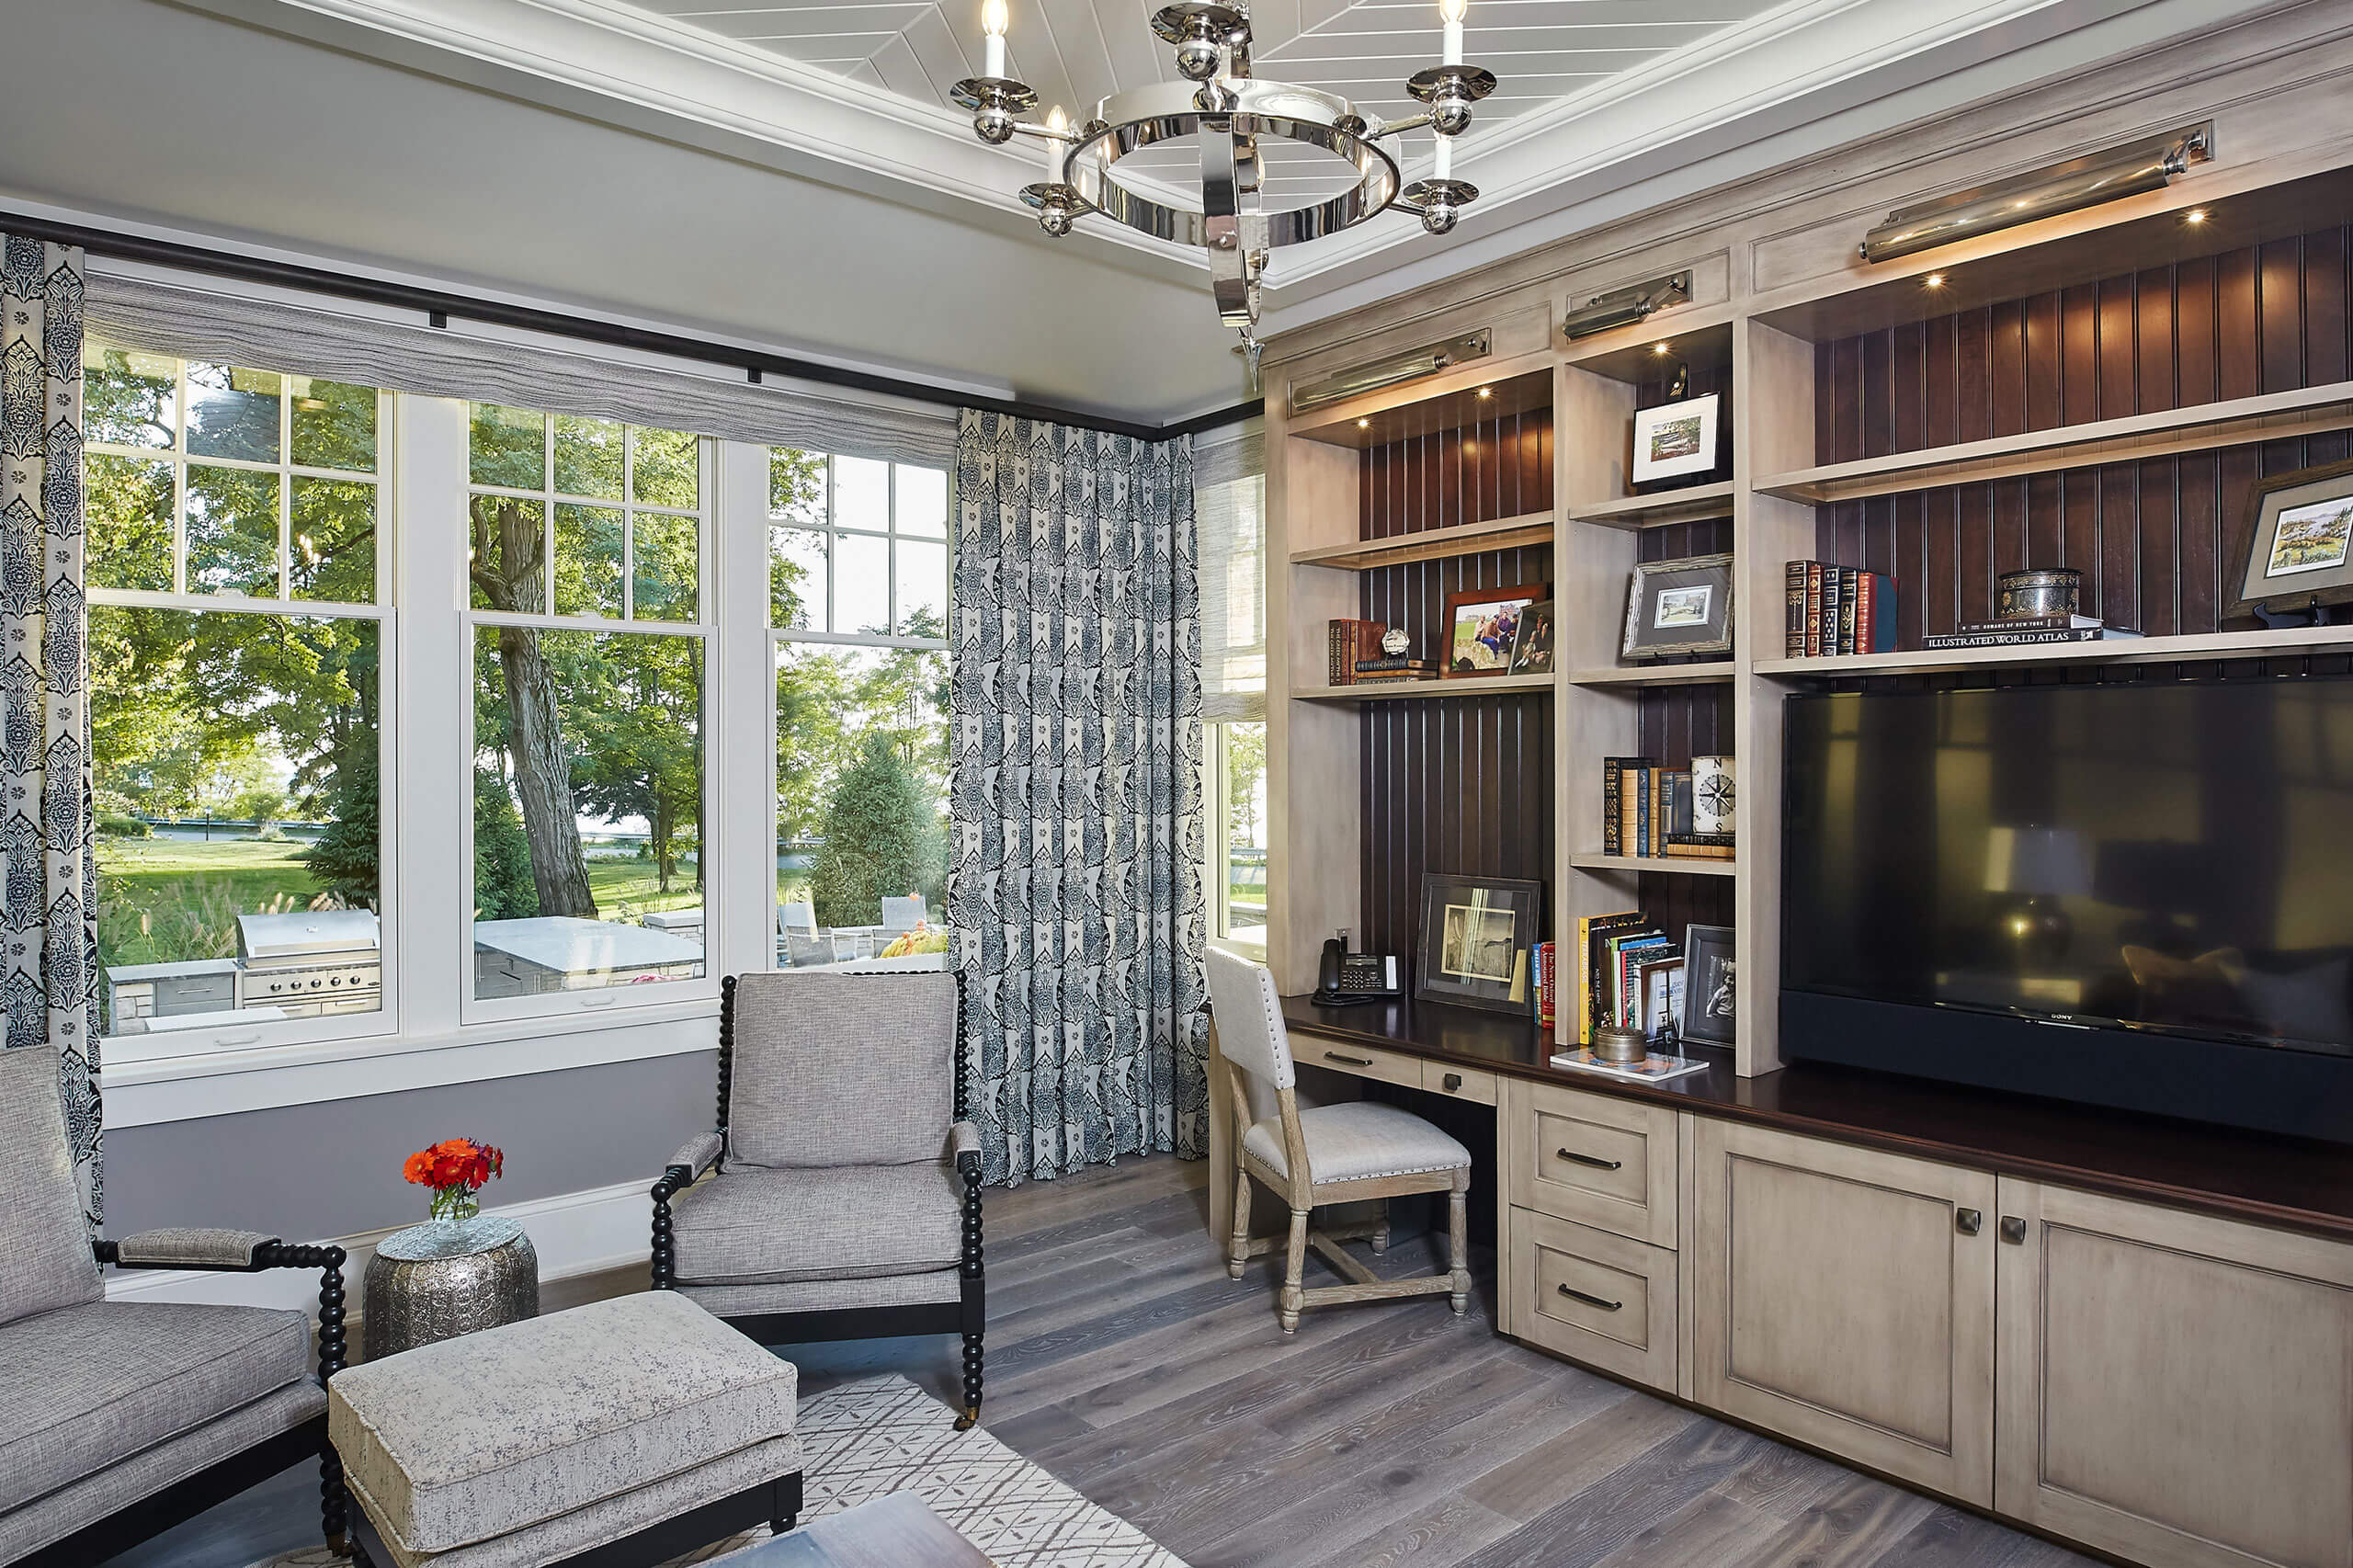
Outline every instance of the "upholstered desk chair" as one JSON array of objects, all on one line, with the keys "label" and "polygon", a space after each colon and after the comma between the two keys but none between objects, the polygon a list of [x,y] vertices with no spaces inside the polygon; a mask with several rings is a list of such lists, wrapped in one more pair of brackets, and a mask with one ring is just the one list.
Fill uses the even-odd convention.
[{"label": "upholstered desk chair", "polygon": [[[1236,1192],[1228,1272],[1240,1279],[1247,1258],[1273,1249],[1274,1239],[1249,1237],[1253,1177],[1289,1201],[1290,1221],[1279,1315],[1283,1333],[1294,1333],[1304,1307],[1448,1292],[1454,1313],[1465,1312],[1471,1282],[1466,1265],[1466,1203],[1472,1159],[1462,1144],[1426,1120],[1400,1108],[1366,1100],[1303,1109],[1297,1106],[1295,1069],[1271,971],[1233,954],[1213,949],[1208,954],[1209,986],[1235,1118]],[[1310,1228],[1313,1209],[1378,1199],[1439,1191],[1449,1195],[1449,1267],[1432,1276],[1384,1280],[1342,1247],[1342,1240],[1370,1234],[1381,1251],[1388,1221],[1345,1230]],[[1336,1287],[1302,1288],[1303,1257],[1311,1247],[1350,1282]],[[1255,1119],[1244,1074],[1273,1090],[1278,1114]]]},{"label": "upholstered desk chair", "polygon": [[[342,1248],[290,1244],[256,1233],[206,1229],[164,1229],[92,1244],[75,1183],[58,1090],[59,1056],[47,1046],[0,1050],[0,1564],[46,1568],[100,1562],[311,1457],[321,1460],[324,1534],[340,1546],[347,1519],[342,1470],[326,1440],[324,1381],[341,1369],[344,1355]],[[106,1299],[100,1266],[248,1272],[288,1267],[321,1272],[317,1376],[313,1376],[311,1324],[301,1311]]]},{"label": "upholstered desk chair", "polygon": [[979,1131],[965,1117],[968,1071],[961,976],[944,971],[846,972],[801,970],[730,977],[722,981],[717,1128],[681,1147],[653,1190],[653,1288],[677,1290],[763,1345],[954,1333],[962,1336],[964,1404],[958,1429],[976,1422],[982,1399],[984,1319]]}]

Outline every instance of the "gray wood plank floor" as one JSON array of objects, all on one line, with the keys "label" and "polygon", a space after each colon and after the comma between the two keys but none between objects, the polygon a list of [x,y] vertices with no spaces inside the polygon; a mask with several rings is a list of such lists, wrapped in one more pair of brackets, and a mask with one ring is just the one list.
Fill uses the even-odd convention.
[{"label": "gray wood plank floor", "polygon": [[[1494,1335],[1492,1259],[1478,1259],[1482,1293],[1466,1319],[1452,1318],[1442,1297],[1310,1312],[1292,1339],[1278,1332],[1271,1260],[1232,1282],[1206,1233],[1205,1165],[1157,1156],[987,1197],[991,1325],[984,1422],[999,1438],[1152,1535],[1196,1568],[2074,1568],[2090,1560],[1598,1377]],[[315,1540],[314,1471],[299,1468],[119,1560],[141,1568],[234,1568]],[[878,1370],[900,1370],[951,1402],[959,1382],[953,1341],[860,1341],[795,1349],[806,1392]],[[1413,1236],[1375,1265],[1392,1276],[1431,1267],[1430,1242]]]}]

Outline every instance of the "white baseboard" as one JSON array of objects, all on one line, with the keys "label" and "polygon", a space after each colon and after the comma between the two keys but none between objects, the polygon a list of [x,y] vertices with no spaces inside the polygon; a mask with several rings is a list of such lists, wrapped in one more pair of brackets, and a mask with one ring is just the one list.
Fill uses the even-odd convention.
[{"label": "white baseboard", "polygon": [[[542,1284],[645,1263],[650,1255],[651,1178],[485,1209],[484,1212],[521,1222],[537,1252]],[[250,1274],[188,1270],[108,1269],[105,1287],[109,1301],[153,1301],[299,1308],[316,1313],[318,1282],[315,1272],[278,1268]],[[403,1227],[395,1226],[334,1239],[349,1256],[344,1270],[348,1312],[356,1317],[360,1308],[360,1279],[378,1243]]]}]

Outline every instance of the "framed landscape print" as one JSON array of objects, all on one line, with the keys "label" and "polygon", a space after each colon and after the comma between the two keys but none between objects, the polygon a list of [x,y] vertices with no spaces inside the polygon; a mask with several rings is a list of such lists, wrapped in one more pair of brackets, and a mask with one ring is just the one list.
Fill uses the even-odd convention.
[{"label": "framed landscape print", "polygon": [[1543,883],[1528,880],[1424,873],[1415,992],[1417,999],[1520,1012],[1529,1007],[1529,954],[1534,944],[1541,939]]},{"label": "framed landscape print", "polygon": [[2341,462],[2269,476],[2256,483],[2251,497],[2247,551],[2230,615],[2254,615],[2259,608],[2278,613],[2353,602],[2353,462]]},{"label": "framed landscape print", "polygon": [[1635,412],[1631,482],[1637,485],[1662,479],[1681,478],[1711,472],[1718,465],[1721,393],[1711,393]]},{"label": "framed landscape print", "polygon": [[1551,599],[1550,585],[1540,583],[1463,590],[1449,595],[1443,676],[1453,678],[1501,676],[1511,672],[1514,650],[1524,615],[1534,605]]},{"label": "framed landscape print", "polygon": [[1733,638],[1733,555],[1720,553],[1635,564],[1631,581],[1620,656],[1635,661],[1684,654],[1729,653]]}]

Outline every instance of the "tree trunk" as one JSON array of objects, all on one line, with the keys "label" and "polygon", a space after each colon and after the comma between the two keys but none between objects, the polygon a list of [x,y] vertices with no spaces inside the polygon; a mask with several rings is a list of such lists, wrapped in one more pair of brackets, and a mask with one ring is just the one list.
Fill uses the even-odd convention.
[{"label": "tree trunk", "polygon": [[657,885],[659,893],[666,894],[671,891],[673,871],[672,832],[667,801],[657,785],[654,794],[654,813],[649,824],[657,867]]},{"label": "tree trunk", "polygon": [[498,630],[499,653],[508,701],[509,741],[521,813],[540,915],[596,918],[597,914],[581,846],[552,672],[541,653],[537,630],[509,626]]}]

